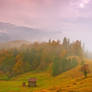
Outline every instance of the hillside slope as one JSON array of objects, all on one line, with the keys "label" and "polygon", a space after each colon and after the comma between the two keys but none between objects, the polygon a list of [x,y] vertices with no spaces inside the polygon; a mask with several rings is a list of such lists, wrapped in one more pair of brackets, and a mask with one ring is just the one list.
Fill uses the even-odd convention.
[{"label": "hillside slope", "polygon": [[58,76],[52,81],[54,81],[52,85],[53,85],[53,87],[45,89],[43,89],[35,91],[36,92],[92,92],[92,64],[91,60],[89,61],[85,62],[90,65],[89,66],[90,73],[89,73],[87,78],[84,78],[83,74],[82,73],[81,71],[80,73],[80,67],[82,66],[79,66],[73,69]]},{"label": "hillside slope", "polygon": [[[87,62],[90,66],[89,65],[90,69],[90,72],[88,76],[89,77],[85,79],[83,75],[80,71],[80,66],[78,66],[75,68],[64,73],[63,73],[60,75],[56,77],[52,77],[50,73],[49,72],[45,72],[35,73],[37,72],[28,73],[18,76],[14,78],[10,81],[0,81],[0,92],[7,92],[5,91],[10,92],[92,92],[92,71],[91,73],[92,69],[91,71],[92,67],[92,62]],[[39,85],[35,88],[22,87],[22,83],[25,81],[27,84],[27,80],[31,77],[33,77],[37,78],[38,82],[37,80],[37,85]]]}]

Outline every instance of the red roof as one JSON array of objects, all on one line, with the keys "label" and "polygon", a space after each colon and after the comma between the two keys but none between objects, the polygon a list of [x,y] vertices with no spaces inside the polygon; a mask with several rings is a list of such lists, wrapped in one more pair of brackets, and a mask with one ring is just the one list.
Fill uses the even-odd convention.
[{"label": "red roof", "polygon": [[36,78],[31,78],[27,81],[34,82],[38,81],[37,80]]}]

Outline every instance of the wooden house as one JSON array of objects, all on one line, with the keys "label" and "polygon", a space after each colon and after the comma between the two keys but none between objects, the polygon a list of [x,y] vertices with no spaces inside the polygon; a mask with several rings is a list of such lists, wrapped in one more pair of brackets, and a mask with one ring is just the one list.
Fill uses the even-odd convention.
[{"label": "wooden house", "polygon": [[37,79],[35,78],[30,78],[28,81],[28,87],[36,87],[37,85]]}]

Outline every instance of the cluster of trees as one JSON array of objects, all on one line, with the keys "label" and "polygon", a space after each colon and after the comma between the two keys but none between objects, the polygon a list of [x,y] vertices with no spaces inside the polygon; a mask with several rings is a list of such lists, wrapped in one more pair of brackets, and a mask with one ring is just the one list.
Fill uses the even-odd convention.
[{"label": "cluster of trees", "polygon": [[32,44],[28,45],[25,44],[20,47],[22,48],[14,48],[5,50],[5,49],[0,50],[0,71],[1,71],[6,74],[10,77],[12,77],[26,72],[33,71],[37,71],[37,70],[39,71],[47,69],[48,67],[52,65],[52,75],[55,76],[72,68],[76,66],[78,63],[77,59],[73,57],[74,58],[71,58],[72,56],[83,57],[83,51],[81,43],[81,41],[78,41],[78,40],[72,43],[70,43],[70,40],[66,38],[64,38],[62,43],[61,44],[59,40],[57,41],[53,40],[49,40],[49,42],[45,42],[41,43],[36,42]]},{"label": "cluster of trees", "polygon": [[71,57],[68,58],[65,57],[61,58],[56,58],[53,64],[53,68],[52,75],[55,76],[61,73],[71,69],[78,65],[78,59],[75,57],[69,58]]}]

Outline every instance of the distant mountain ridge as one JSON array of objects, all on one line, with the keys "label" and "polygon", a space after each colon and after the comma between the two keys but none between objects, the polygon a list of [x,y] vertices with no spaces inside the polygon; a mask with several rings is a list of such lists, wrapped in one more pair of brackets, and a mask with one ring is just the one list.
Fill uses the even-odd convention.
[{"label": "distant mountain ridge", "polygon": [[[36,29],[34,29],[22,26],[17,26],[13,24],[0,22],[0,42],[4,42],[16,40],[27,40],[27,37],[33,38],[36,33],[38,30]],[[40,32],[40,31],[39,30],[39,32]]]},{"label": "distant mountain ridge", "polygon": [[50,38],[53,39],[57,39],[63,37],[61,36],[62,32],[60,31],[56,31],[52,30],[54,31],[49,30],[49,31],[45,29],[45,30],[28,27],[22,26],[17,26],[13,24],[9,23],[0,22],[0,42],[4,42],[17,40],[21,40],[34,41],[46,41],[50,39]]}]

